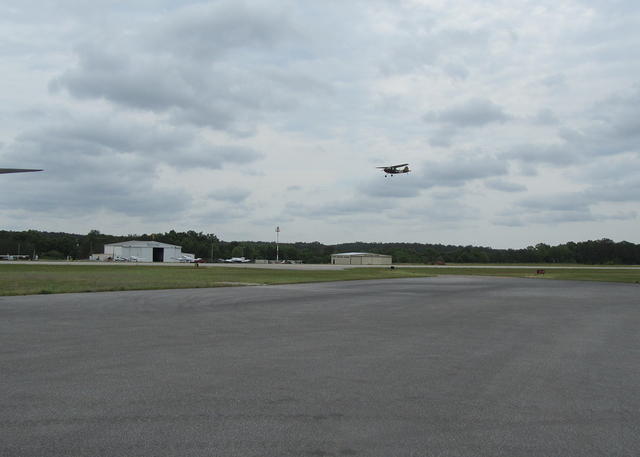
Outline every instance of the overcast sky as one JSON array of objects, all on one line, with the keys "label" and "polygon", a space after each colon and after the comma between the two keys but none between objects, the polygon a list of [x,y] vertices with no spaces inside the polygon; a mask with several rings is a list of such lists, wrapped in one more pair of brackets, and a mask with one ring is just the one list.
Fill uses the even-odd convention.
[{"label": "overcast sky", "polygon": [[[511,247],[605,238],[639,242],[640,160],[640,4],[635,0],[408,0],[242,1],[136,0],[11,0],[0,3],[0,167],[43,167],[44,173],[0,175],[0,228],[12,230],[32,229],[85,233],[94,228],[114,235],[189,229],[216,234],[224,240],[272,240],[279,224],[281,241],[398,241]],[[387,178],[375,166],[409,162],[413,173]]]}]

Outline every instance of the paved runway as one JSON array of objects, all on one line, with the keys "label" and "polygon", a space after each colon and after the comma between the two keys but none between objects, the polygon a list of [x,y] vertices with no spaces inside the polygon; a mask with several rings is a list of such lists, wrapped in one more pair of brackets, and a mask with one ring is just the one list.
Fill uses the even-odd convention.
[{"label": "paved runway", "polygon": [[437,277],[429,278],[236,288],[0,297],[0,456],[426,456],[639,456],[640,452],[640,291],[639,285],[472,277]]}]

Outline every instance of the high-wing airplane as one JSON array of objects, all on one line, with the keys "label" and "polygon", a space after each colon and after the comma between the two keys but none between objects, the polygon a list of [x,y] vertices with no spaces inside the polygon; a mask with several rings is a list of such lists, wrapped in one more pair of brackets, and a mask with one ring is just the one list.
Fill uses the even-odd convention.
[{"label": "high-wing airplane", "polygon": [[199,258],[195,258],[194,256],[190,255],[183,255],[174,259],[178,261],[178,262],[183,263],[201,263],[203,259]]},{"label": "high-wing airplane", "polygon": [[37,172],[42,171],[44,170],[38,169],[25,169],[5,168],[0,168],[0,174],[14,173],[33,172]]},{"label": "high-wing airplane", "polygon": [[15,255],[8,254],[4,255],[0,255],[0,260],[22,260],[29,259],[30,256],[28,255]]},{"label": "high-wing airplane", "polygon": [[226,263],[248,263],[252,261],[250,259],[246,259],[243,257],[232,257],[232,258],[222,260]]},{"label": "high-wing airplane", "polygon": [[126,257],[120,256],[115,256],[113,259],[114,261],[119,262],[137,262],[142,261],[139,257],[135,256]]},{"label": "high-wing airplane", "polygon": [[403,164],[389,166],[375,167],[384,171],[385,175],[385,177],[390,175],[408,173],[411,171],[408,166],[408,162]]}]

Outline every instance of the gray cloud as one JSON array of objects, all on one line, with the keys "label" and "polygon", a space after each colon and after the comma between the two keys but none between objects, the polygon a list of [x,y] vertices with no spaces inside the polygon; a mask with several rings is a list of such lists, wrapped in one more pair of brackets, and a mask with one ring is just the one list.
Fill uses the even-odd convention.
[{"label": "gray cloud", "polygon": [[489,178],[506,175],[508,170],[507,162],[491,156],[475,155],[465,155],[453,156],[450,160],[441,162],[430,162],[424,164],[422,176],[424,187],[441,186],[454,187],[461,186],[472,180]]},{"label": "gray cloud", "polygon": [[444,202],[455,200],[459,200],[461,196],[460,189],[456,188],[455,189],[451,189],[434,191],[429,194],[429,198]]},{"label": "gray cloud", "polygon": [[460,80],[464,80],[468,78],[470,73],[468,68],[463,65],[459,63],[450,62],[445,64],[443,68],[445,73],[454,79]]},{"label": "gray cloud", "polygon": [[638,142],[640,138],[640,85],[636,84],[633,89],[621,91],[608,98],[596,103],[591,110],[591,117],[598,123],[591,132],[578,136],[583,142],[601,139],[594,146],[594,151],[600,155],[608,155],[622,152],[639,151]]},{"label": "gray cloud", "polygon": [[399,175],[382,179],[378,177],[359,184],[357,188],[360,193],[369,197],[384,198],[417,198],[423,190],[441,187],[461,187],[472,181],[486,179],[506,175],[508,170],[507,162],[490,156],[476,156],[468,154],[457,154],[445,160],[438,162],[426,162],[415,167],[412,172],[406,175]]},{"label": "gray cloud", "polygon": [[396,204],[390,199],[380,199],[357,197],[350,197],[338,201],[316,204],[311,204],[295,202],[287,202],[285,210],[285,214],[296,217],[304,217],[314,219],[335,216],[351,216],[356,217],[363,214],[376,213],[393,208]]},{"label": "gray cloud", "polygon": [[143,169],[150,170],[161,164],[169,164],[180,169],[194,168],[219,169],[227,164],[240,165],[253,163],[264,155],[246,146],[212,144],[192,130],[146,124],[130,120],[114,120],[103,116],[78,119],[70,117],[55,123],[26,131],[17,137],[15,142],[6,154],[8,159],[14,158],[54,170],[73,165],[76,160],[88,160],[90,156],[108,158],[113,162],[125,160],[128,156],[135,157]]},{"label": "gray cloud", "polygon": [[294,39],[297,35],[284,9],[275,5],[263,5],[257,4],[250,7],[241,2],[219,2],[214,4],[196,4],[182,9],[170,17],[165,19],[146,37],[148,47],[161,49],[180,57],[187,56],[200,62],[217,59],[220,55],[250,49],[262,49],[269,48],[286,39]]},{"label": "gray cloud", "polygon": [[379,176],[363,183],[358,186],[359,191],[368,196],[384,198],[410,198],[418,196],[420,192],[422,183],[409,176],[399,175],[395,177],[391,177],[381,180]]},{"label": "gray cloud", "polygon": [[574,210],[566,209],[568,210],[537,213],[527,217],[527,222],[531,224],[556,224],[582,222],[589,222],[599,220],[589,209],[578,209]]},{"label": "gray cloud", "polygon": [[246,189],[236,188],[222,188],[224,189],[219,189],[212,192],[208,194],[209,198],[220,201],[224,201],[234,203],[239,203],[244,201],[251,195],[251,191]]},{"label": "gray cloud", "polygon": [[496,190],[504,192],[523,192],[527,190],[527,187],[521,184],[508,181],[500,179],[492,179],[485,182],[485,186],[490,189]]},{"label": "gray cloud", "polygon": [[555,114],[551,109],[547,108],[542,108],[544,109],[539,110],[537,114],[533,117],[532,122],[539,125],[555,125],[559,123],[559,121]]},{"label": "gray cloud", "polygon": [[517,201],[512,208],[492,220],[495,225],[516,226],[530,224],[600,221],[625,221],[637,218],[637,211],[614,211],[598,209],[598,205],[625,202],[640,202],[640,179],[635,177],[615,183],[608,182],[592,185],[581,191],[547,194],[523,198]]},{"label": "gray cloud", "polygon": [[550,210],[539,207],[522,209],[514,208],[504,212],[500,213],[492,219],[491,223],[498,226],[513,227],[524,227],[541,224],[560,224],[567,223],[596,221],[598,219],[588,207],[572,208],[562,208],[558,205]]},{"label": "gray cloud", "polygon": [[537,197],[528,197],[520,200],[516,205],[528,211],[554,211],[569,212],[578,211],[583,212],[587,210],[590,202],[587,196],[583,193],[561,193],[552,195],[541,195]]},{"label": "gray cloud", "polygon": [[565,75],[561,74],[554,74],[545,77],[540,81],[543,85],[551,89],[556,89],[565,88],[567,83],[566,84],[566,79]]},{"label": "gray cloud", "polygon": [[512,118],[500,106],[487,99],[479,98],[473,98],[462,103],[448,107],[444,109],[435,111],[430,111],[423,116],[423,119],[427,124],[436,125],[436,130],[430,134],[430,144],[434,146],[446,147],[450,146],[453,138],[463,130],[471,128],[480,128],[495,123],[503,123]]},{"label": "gray cloud", "polygon": [[167,150],[174,151],[193,141],[188,131],[173,129],[163,129],[153,125],[144,124],[133,121],[118,120],[103,116],[88,116],[80,119],[73,117],[65,117],[54,123],[40,126],[26,131],[17,137],[16,148],[20,148],[25,144],[30,144],[37,148],[40,153],[49,151],[64,154],[70,153],[88,155],[99,155],[113,153],[128,153],[145,152],[150,159],[159,151]]},{"label": "gray cloud", "polygon": [[522,217],[510,215],[499,215],[492,218],[491,223],[496,226],[500,226],[517,228],[524,227],[527,225]]},{"label": "gray cloud", "polygon": [[435,203],[421,204],[415,207],[400,210],[394,213],[392,217],[416,221],[424,221],[433,226],[438,226],[455,227],[466,223],[471,220],[478,219],[481,213],[479,208],[473,206],[456,200],[448,200]]},{"label": "gray cloud", "polygon": [[627,211],[625,212],[616,212],[601,216],[599,220],[610,221],[626,221],[638,219],[638,211]]},{"label": "gray cloud", "polygon": [[636,180],[640,175],[640,154],[631,154],[629,155],[624,155],[614,158],[606,157],[600,158],[596,158],[584,166],[576,170],[574,174],[577,179],[588,182],[604,182],[618,184],[625,182]]},{"label": "gray cloud", "polygon": [[243,146],[209,144],[205,142],[200,142],[189,148],[185,148],[179,151],[173,150],[167,150],[157,156],[163,161],[177,168],[221,169],[226,166],[244,166],[263,158],[263,154],[251,148]]},{"label": "gray cloud", "polygon": [[[637,238],[636,211],[639,193],[640,91],[637,83],[640,9],[632,1],[579,0],[562,9],[545,0],[534,14],[509,2],[394,2],[382,0],[339,2],[165,0],[136,2],[25,0],[4,8],[0,17],[0,70],[3,74],[0,165],[47,169],[36,176],[10,176],[0,180],[0,193],[11,196],[0,213],[7,225],[17,226],[9,216],[18,207],[32,216],[24,220],[44,228],[53,220],[56,228],[74,231],[80,220],[114,214],[124,232],[134,219],[153,221],[136,225],[152,232],[180,217],[185,228],[262,235],[261,222],[293,217],[300,233],[312,239],[347,236],[367,224],[367,236],[407,239],[427,233],[434,238],[457,243],[529,243],[547,223],[558,240],[572,238],[578,225],[583,235]],[[386,179],[368,168],[373,157],[388,158],[398,150],[412,165],[412,174]],[[309,190],[290,195],[301,198],[282,209],[283,190],[294,191],[297,184]],[[332,219],[341,220],[340,229],[332,229]]]},{"label": "gray cloud", "polygon": [[609,223],[617,221],[631,221],[638,218],[638,213],[633,211],[629,212],[605,213],[595,213],[589,209],[578,209],[574,210],[552,211],[537,212],[533,214],[522,214],[517,216],[511,215],[502,215],[492,219],[491,223],[498,226],[513,227],[530,227],[533,225],[558,225],[568,223],[577,223],[600,222]]},{"label": "gray cloud", "polygon": [[452,126],[457,128],[480,127],[497,122],[504,122],[510,119],[510,116],[505,113],[502,107],[487,99],[478,98],[474,98],[457,105],[452,106],[443,110],[430,112],[424,115],[424,120],[429,123],[437,123]]},{"label": "gray cloud", "polygon": [[517,202],[518,206],[529,211],[561,211],[586,210],[595,205],[602,203],[625,202],[640,202],[640,179],[637,178],[630,181],[623,181],[618,183],[600,184],[593,185],[584,190],[579,192],[559,193],[543,195],[536,197],[527,197]]},{"label": "gray cloud", "polygon": [[[569,165],[574,164],[582,160],[580,152],[575,146],[566,144],[520,144],[512,147],[507,151],[498,155],[505,160],[513,160],[523,162],[527,164]],[[528,174],[532,174],[531,169]]]},{"label": "gray cloud", "polygon": [[[245,128],[235,114],[244,110],[254,110],[258,102],[240,87],[243,79],[233,82],[233,75],[226,69],[213,74],[209,71],[171,59],[160,57],[156,58],[144,57],[132,59],[123,55],[120,62],[113,63],[102,55],[106,51],[96,47],[91,49],[84,48],[78,51],[81,57],[78,68],[69,70],[51,82],[51,86],[54,91],[64,88],[72,95],[81,99],[103,99],[124,107],[150,111],[160,114],[168,115],[176,122],[206,125],[219,130],[241,131]],[[108,61],[112,65],[109,69],[92,66],[94,60]],[[202,79],[204,73],[210,73],[213,84],[207,84]],[[238,88],[237,95],[228,89],[232,87]]]},{"label": "gray cloud", "polygon": [[[453,26],[439,27],[433,27],[438,21],[437,17],[438,13],[428,7],[418,8],[415,4],[412,11],[413,17],[405,16],[393,35],[395,45],[391,46],[379,65],[382,73],[387,75],[425,72],[425,68],[441,67],[447,75],[455,79],[466,79],[469,74],[469,69],[452,60],[452,54],[461,57],[463,61],[475,64],[477,55],[487,51],[494,29],[489,27],[485,28],[473,27],[462,28]],[[398,8],[397,2],[393,7]]]},{"label": "gray cloud", "polygon": [[122,33],[113,37],[109,43],[91,41],[76,48],[78,59],[77,65],[67,70],[50,82],[52,92],[66,91],[78,99],[102,99],[123,107],[149,111],[165,116],[174,123],[183,123],[225,131],[240,135],[251,134],[264,113],[277,113],[291,110],[300,104],[303,97],[325,96],[332,88],[303,66],[296,66],[295,55],[303,36],[296,32],[285,12],[271,6],[248,5],[234,2],[186,6],[174,14],[133,33]]},{"label": "gray cloud", "polygon": [[620,179],[615,182],[610,182],[602,183],[592,186],[584,192],[585,197],[592,201],[597,202],[640,202],[640,177],[637,175],[629,179]]},{"label": "gray cloud", "polygon": [[458,132],[458,129],[452,126],[439,126],[436,130],[430,133],[429,140],[429,145],[436,147],[448,148],[448,147],[452,146],[452,141],[455,136]]},{"label": "gray cloud", "polygon": [[179,218],[191,204],[191,198],[184,191],[159,189],[153,185],[153,176],[149,171],[145,172],[139,164],[124,160],[112,161],[108,160],[98,160],[94,157],[81,156],[59,159],[57,167],[46,166],[45,171],[38,174],[37,179],[23,180],[11,183],[0,182],[0,189],[13,195],[11,200],[3,200],[1,205],[3,209],[19,208],[30,213],[49,213],[65,217],[76,217],[105,210],[126,216],[139,216],[152,221],[165,220],[168,214]]},{"label": "gray cloud", "polygon": [[553,142],[514,145],[499,156],[506,160],[513,160],[527,163],[544,164],[563,166],[585,164],[599,157],[608,157],[628,153],[640,154],[640,87],[634,87],[603,99],[593,104],[587,112],[588,116],[584,121],[585,127],[578,129],[561,125]]},{"label": "gray cloud", "polygon": [[254,213],[253,209],[239,202],[231,202],[227,201],[212,208],[208,206],[193,212],[191,216],[193,223],[207,225],[214,222],[218,225],[225,223],[233,223],[236,221],[241,221],[244,225]]},{"label": "gray cloud", "polygon": [[[319,217],[323,214],[336,215],[352,215],[384,212],[394,219],[406,219],[418,224],[428,220],[431,227],[459,228],[465,225],[467,221],[479,218],[481,214],[480,209],[463,201],[467,195],[462,188],[471,182],[488,179],[495,186],[500,186],[503,191],[521,191],[518,185],[496,178],[508,174],[507,162],[488,155],[480,156],[466,153],[455,155],[440,162],[427,162],[414,168],[412,173],[391,178],[369,180],[357,186],[362,195],[358,198],[350,198],[328,205],[304,206],[302,211],[297,211],[297,215]],[[428,205],[421,197],[426,190],[432,190],[428,194]],[[456,190],[446,190],[452,188]]]},{"label": "gray cloud", "polygon": [[[136,215],[152,221],[166,218],[166,209],[177,216],[185,213],[191,207],[192,199],[184,189],[167,189],[157,186],[157,168],[161,165],[170,165],[178,169],[219,169],[227,165],[246,165],[263,156],[250,148],[242,146],[209,144],[203,138],[193,137],[194,131],[161,128],[131,121],[124,121],[98,117],[75,118],[63,117],[59,122],[29,130],[18,136],[14,142],[5,146],[0,157],[3,163],[16,163],[46,170],[37,179],[38,186],[33,188],[33,180],[11,183],[11,205],[30,211],[75,215],[90,212],[105,210],[130,216]],[[223,199],[238,202],[248,197],[238,192],[227,191]]]}]

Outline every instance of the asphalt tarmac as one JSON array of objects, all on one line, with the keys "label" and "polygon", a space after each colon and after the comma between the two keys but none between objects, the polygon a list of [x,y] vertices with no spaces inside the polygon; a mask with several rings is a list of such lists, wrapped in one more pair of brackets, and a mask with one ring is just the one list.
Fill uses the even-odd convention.
[{"label": "asphalt tarmac", "polygon": [[0,297],[0,456],[395,456],[640,456],[640,285],[456,276],[410,279],[208,289]]}]

